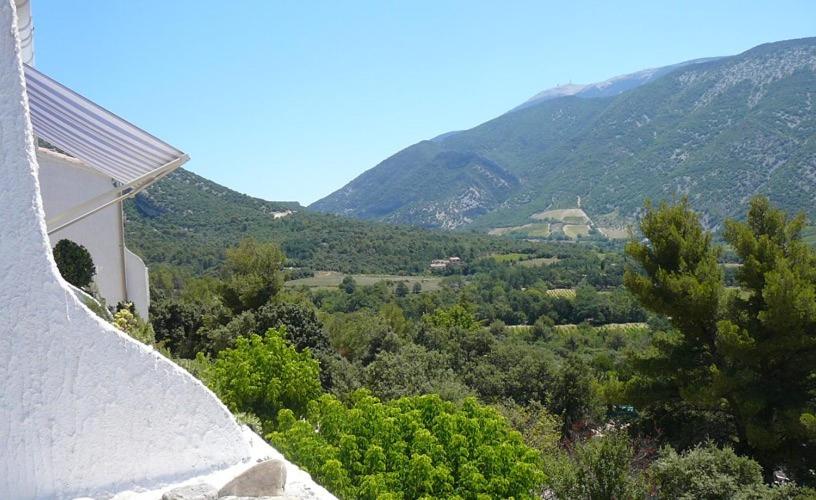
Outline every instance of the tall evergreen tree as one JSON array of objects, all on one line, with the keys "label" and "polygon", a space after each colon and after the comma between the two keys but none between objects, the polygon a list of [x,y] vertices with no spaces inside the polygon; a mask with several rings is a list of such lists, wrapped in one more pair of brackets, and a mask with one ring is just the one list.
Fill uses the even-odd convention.
[{"label": "tall evergreen tree", "polygon": [[814,462],[816,443],[808,432],[816,388],[816,254],[800,239],[805,217],[789,217],[762,198],[753,199],[746,222],[728,221],[724,235],[743,264],[736,274],[738,290],[726,288],[718,259],[722,251],[703,227],[685,199],[674,205],[663,204],[657,209],[648,204],[641,226],[645,240],[628,244],[627,252],[639,266],[626,270],[625,285],[648,309],[668,317],[674,330],[656,338],[653,349],[638,357],[635,364],[639,373],[630,386],[632,396],[646,404],[683,402],[696,410],[727,414],[734,428],[738,449],[753,454],[769,473],[781,465],[805,481]]}]

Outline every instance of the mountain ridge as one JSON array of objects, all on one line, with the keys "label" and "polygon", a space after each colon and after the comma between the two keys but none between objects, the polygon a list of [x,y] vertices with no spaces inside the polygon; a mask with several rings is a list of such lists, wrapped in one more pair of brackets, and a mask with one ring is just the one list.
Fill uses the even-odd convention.
[{"label": "mountain ridge", "polygon": [[694,59],[666,66],[645,69],[631,73],[615,76],[602,81],[588,84],[564,84],[541,91],[510,111],[511,112],[529,107],[550,99],[568,96],[575,96],[587,98],[612,97],[638,87],[677,69],[687,66],[717,60],[723,57],[709,57]]},{"label": "mountain ridge", "polygon": [[453,229],[464,227],[483,229],[527,222],[530,215],[548,208],[572,208],[578,195],[593,218],[617,226],[635,219],[645,197],[665,199],[688,194],[710,228],[718,226],[724,218],[742,213],[749,196],[765,193],[784,208],[814,214],[812,193],[816,188],[816,156],[813,136],[816,128],[811,106],[816,94],[816,37],[763,44],[736,55],[681,63],[658,77],[618,95],[587,98],[573,95],[548,99],[509,112],[473,128],[421,142],[398,152],[309,208],[354,217]]}]

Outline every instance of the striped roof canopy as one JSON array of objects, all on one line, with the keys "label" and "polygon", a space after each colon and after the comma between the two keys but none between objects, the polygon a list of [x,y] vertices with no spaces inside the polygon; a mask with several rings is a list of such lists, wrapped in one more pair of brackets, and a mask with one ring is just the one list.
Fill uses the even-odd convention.
[{"label": "striped roof canopy", "polygon": [[156,172],[178,167],[188,159],[186,154],[135,126],[29,66],[25,65],[25,76],[32,126],[36,135],[124,185],[144,184]]}]

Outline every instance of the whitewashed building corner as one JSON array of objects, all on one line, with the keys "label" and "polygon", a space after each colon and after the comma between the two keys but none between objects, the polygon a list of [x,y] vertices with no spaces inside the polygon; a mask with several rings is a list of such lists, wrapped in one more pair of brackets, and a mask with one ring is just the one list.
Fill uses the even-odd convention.
[{"label": "whitewashed building corner", "polygon": [[[24,30],[17,32],[15,6],[20,9],[21,28],[32,27],[29,0],[0,0],[0,233],[0,411],[0,498],[17,499],[90,497],[95,498],[155,498],[174,485],[203,481],[219,488],[236,474],[264,458],[281,458],[278,453],[236,421],[219,400],[197,380],[162,355],[113,328],[83,306],[59,274],[53,259],[38,175],[38,157],[46,170],[71,160],[37,152],[32,125],[37,120],[31,104],[31,69],[23,62],[33,62],[33,37]],[[297,498],[332,498],[330,494],[312,482],[308,475],[287,462],[286,495]]]}]

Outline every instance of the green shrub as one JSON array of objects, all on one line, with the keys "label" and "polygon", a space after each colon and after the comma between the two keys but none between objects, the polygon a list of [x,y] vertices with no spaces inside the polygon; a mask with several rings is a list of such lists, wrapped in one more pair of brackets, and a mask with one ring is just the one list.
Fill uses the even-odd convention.
[{"label": "green shrub", "polygon": [[285,338],[284,330],[269,329],[263,337],[253,334],[248,337],[238,337],[235,348],[220,351],[213,364],[208,367],[203,375],[204,380],[232,411],[255,414],[266,426],[274,426],[274,418],[281,409],[288,409],[298,416],[305,415],[307,403],[321,394],[318,363],[308,349],[299,353]]},{"label": "green shrub", "polygon": [[633,449],[626,434],[622,432],[615,432],[607,436],[592,438],[585,442],[576,445],[571,455],[548,460],[549,486],[558,499],[581,500],[623,500],[643,498],[646,493],[638,473],[632,470]]},{"label": "green shrub", "polygon": [[352,404],[348,407],[333,396],[325,395],[309,404],[307,420],[297,420],[291,411],[283,410],[278,416],[278,430],[267,437],[289,459],[306,469],[315,479],[341,498],[536,498],[544,478],[536,451],[526,446],[522,439],[494,409],[480,405],[471,397],[459,405],[444,401],[436,395],[408,397],[384,403],[363,390],[352,395]]},{"label": "green shrub", "polygon": [[719,448],[710,443],[703,446],[699,446],[680,454],[670,447],[663,448],[658,459],[649,469],[651,481],[661,498],[690,499],[730,499],[753,488],[762,487],[762,469],[758,463],[747,457],[740,457],[730,448]]},{"label": "green shrub", "polygon": [[67,239],[62,239],[56,245],[53,250],[54,259],[61,274],[66,281],[79,288],[85,288],[89,286],[96,271],[90,252],[83,246]]}]

